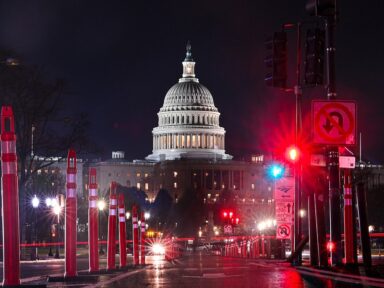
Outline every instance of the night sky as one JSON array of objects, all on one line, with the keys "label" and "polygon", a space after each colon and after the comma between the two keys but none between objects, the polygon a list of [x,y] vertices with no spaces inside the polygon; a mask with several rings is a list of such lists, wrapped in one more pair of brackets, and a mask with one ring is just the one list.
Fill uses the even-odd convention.
[{"label": "night sky", "polygon": [[[87,112],[92,123],[91,134],[94,141],[105,150],[104,157],[110,157],[111,150],[125,150],[127,159],[142,159],[152,152],[152,128],[157,126],[157,113],[162,105],[166,92],[181,77],[186,41],[191,40],[193,57],[196,62],[196,73],[201,83],[209,89],[221,114],[221,126],[226,129],[226,152],[240,158],[250,153],[265,151],[278,141],[287,141],[293,128],[294,95],[264,86],[265,36],[281,29],[281,24],[310,18],[305,11],[305,1],[268,0],[250,1],[82,1],[76,0],[54,1],[31,1],[9,0],[0,2],[0,48],[13,50],[25,63],[42,66],[49,77],[65,79],[68,84],[67,107],[75,112]],[[337,82],[338,98],[358,100],[358,131],[363,133],[363,158],[376,163],[384,163],[384,102],[383,98],[384,60],[384,25],[382,21],[383,0],[372,0],[368,2],[352,0],[340,0],[340,14],[337,30]],[[309,118],[309,102],[315,98],[325,98],[324,88],[304,89],[304,118]],[[295,41],[291,32],[290,41]],[[290,57],[295,55],[291,48]]]}]

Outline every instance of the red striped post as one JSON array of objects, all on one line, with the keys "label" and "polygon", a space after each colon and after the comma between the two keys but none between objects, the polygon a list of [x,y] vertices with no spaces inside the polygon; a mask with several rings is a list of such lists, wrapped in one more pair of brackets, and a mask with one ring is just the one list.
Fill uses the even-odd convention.
[{"label": "red striped post", "polygon": [[344,169],[344,238],[345,264],[354,264],[354,258],[353,235],[353,225],[354,225],[353,221],[352,208],[353,210],[352,203],[352,193],[351,174],[350,169]]},{"label": "red striped post", "polygon": [[140,259],[140,263],[141,265],[145,265],[145,230],[145,214],[142,210],[141,215],[141,231],[140,236],[141,240],[140,247],[140,252],[141,256]]},{"label": "red striped post", "polygon": [[124,196],[124,194],[119,194],[118,201],[119,224],[119,237],[120,257],[120,268],[125,267],[127,262],[126,243],[126,226]]},{"label": "red striped post", "polygon": [[90,168],[89,173],[89,184],[88,188],[89,192],[89,200],[88,219],[89,227],[88,236],[89,258],[89,272],[99,271],[98,245],[98,216],[97,201],[98,199],[96,177],[96,168]]},{"label": "red striped post", "polygon": [[2,184],[2,205],[3,245],[3,286],[11,286],[20,285],[20,256],[19,247],[20,243],[19,232],[19,196],[18,185],[17,166],[16,143],[16,137],[14,127],[14,118],[13,111],[11,106],[3,106],[1,110],[1,162]]},{"label": "red striped post", "polygon": [[64,277],[73,277],[77,275],[76,251],[77,231],[76,221],[77,219],[77,195],[76,191],[77,187],[76,180],[77,169],[76,164],[76,152],[72,149],[68,150],[67,163],[67,169],[66,198],[65,221],[65,270]]},{"label": "red striped post", "polygon": [[107,270],[112,270],[116,268],[115,258],[116,252],[116,222],[117,214],[116,216],[117,207],[116,188],[117,186],[115,182],[111,182],[110,187],[109,211],[108,225],[108,229],[107,252]]},{"label": "red striped post", "polygon": [[138,233],[138,213],[136,205],[135,204],[132,208],[132,218],[133,236],[133,261],[134,265],[139,265],[139,252]]}]

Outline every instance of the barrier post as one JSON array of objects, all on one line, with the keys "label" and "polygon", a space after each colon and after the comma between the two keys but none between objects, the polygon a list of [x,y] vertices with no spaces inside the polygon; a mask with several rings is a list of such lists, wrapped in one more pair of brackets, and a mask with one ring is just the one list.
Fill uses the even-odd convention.
[{"label": "barrier post", "polygon": [[141,256],[140,263],[141,265],[145,265],[145,215],[143,211],[141,213],[141,228],[140,239],[141,237],[140,252]]},{"label": "barrier post", "polygon": [[111,182],[110,187],[109,211],[108,224],[108,229],[107,252],[107,270],[117,269],[116,268],[115,258],[116,252],[116,221],[117,215],[116,211],[117,209],[116,188],[116,184],[115,182]]},{"label": "barrier post", "polygon": [[138,235],[138,213],[136,205],[135,204],[132,208],[132,218],[133,236],[133,261],[134,265],[138,265],[139,263],[139,254]]},{"label": "barrier post", "polygon": [[123,194],[119,194],[118,201],[119,222],[119,238],[120,258],[120,268],[125,267],[126,265],[127,260],[126,245],[126,228],[125,211],[124,196]]},{"label": "barrier post", "polygon": [[96,173],[96,168],[90,168],[89,173],[89,201],[88,218],[89,228],[88,235],[89,257],[89,272],[99,271],[98,245],[98,213],[97,204],[98,196],[97,192]]},{"label": "barrier post", "polygon": [[76,224],[77,218],[77,195],[76,191],[77,187],[76,180],[77,169],[76,164],[76,152],[71,148],[68,153],[67,160],[67,171],[66,196],[65,219],[65,270],[64,277],[75,277],[77,274],[76,252],[77,232],[77,228]]},{"label": "barrier post", "polygon": [[20,285],[20,252],[19,248],[20,244],[19,225],[19,198],[18,185],[17,166],[16,143],[16,137],[14,127],[14,118],[13,111],[11,106],[3,106],[1,110],[1,158],[2,188],[2,204],[3,246],[3,286]]}]

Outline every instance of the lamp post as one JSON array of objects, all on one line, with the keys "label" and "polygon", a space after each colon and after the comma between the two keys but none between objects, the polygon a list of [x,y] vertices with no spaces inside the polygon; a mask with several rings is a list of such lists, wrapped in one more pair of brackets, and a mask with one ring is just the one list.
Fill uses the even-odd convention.
[{"label": "lamp post", "polygon": [[[104,199],[100,199],[99,201],[98,199],[97,205],[99,212],[99,224],[100,228],[99,230],[100,236],[99,236],[102,241],[103,239],[103,226],[101,224],[101,215],[103,212],[106,206],[106,203]],[[103,245],[101,244],[100,243],[100,248],[99,253],[100,255],[104,255]]]},{"label": "lamp post", "polygon": [[[47,208],[51,208],[52,207],[52,203],[54,202],[53,200],[54,198],[47,197],[45,201]],[[50,246],[48,256],[53,256],[52,248],[51,244]],[[50,232],[50,242],[52,245],[52,230]],[[52,226],[51,227],[50,229],[52,229]]]},{"label": "lamp post", "polygon": [[38,255],[37,240],[37,209],[39,206],[40,201],[38,197],[35,194],[31,201],[34,212],[34,234],[35,246],[34,253],[31,254],[31,260],[34,260],[39,259]]}]

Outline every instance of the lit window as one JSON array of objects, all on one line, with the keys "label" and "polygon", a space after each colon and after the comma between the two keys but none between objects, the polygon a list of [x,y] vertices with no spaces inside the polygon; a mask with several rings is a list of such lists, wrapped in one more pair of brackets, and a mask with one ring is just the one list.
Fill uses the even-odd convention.
[{"label": "lit window", "polygon": [[177,182],[174,182],[173,186],[175,187],[173,188],[177,188]]},{"label": "lit window", "polygon": [[207,195],[207,198],[210,198],[211,196],[211,194],[209,192]]},{"label": "lit window", "polygon": [[145,190],[148,191],[149,189],[149,184],[147,183],[145,183]]},{"label": "lit window", "polygon": [[255,188],[255,184],[252,183],[251,185],[251,189],[254,190]]},{"label": "lit window", "polygon": [[137,189],[139,189],[140,191],[141,187],[141,183],[137,183],[136,187],[137,185]]},{"label": "lit window", "polygon": [[41,171],[42,172],[40,168],[38,171],[37,169],[37,174],[40,175],[41,175]]},{"label": "lit window", "polygon": [[176,176],[177,178],[178,173],[179,172],[175,171],[173,173],[175,178]]},{"label": "lit window", "polygon": [[225,185],[223,183],[222,185],[222,189],[225,189]]},{"label": "lit window", "polygon": [[148,177],[148,173],[145,173],[144,176],[146,179]]},{"label": "lit window", "polygon": [[137,173],[136,175],[137,177],[141,177],[141,173]]}]

